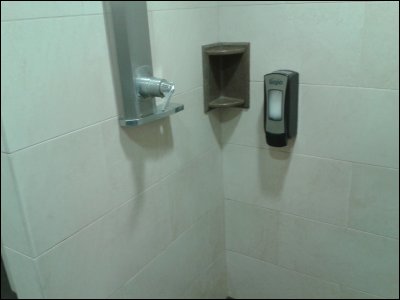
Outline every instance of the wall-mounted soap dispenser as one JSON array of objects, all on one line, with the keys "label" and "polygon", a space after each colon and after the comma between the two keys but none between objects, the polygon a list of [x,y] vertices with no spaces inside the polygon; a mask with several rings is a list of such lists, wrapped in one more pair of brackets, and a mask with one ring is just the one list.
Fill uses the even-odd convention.
[{"label": "wall-mounted soap dispenser", "polygon": [[[104,11],[114,82],[118,104],[118,111],[121,126],[138,126],[163,118],[180,111],[185,107],[181,104],[169,103],[175,88],[174,84],[164,79],[153,77],[149,32],[148,25],[146,1],[104,1]],[[155,97],[160,97],[165,99],[160,103],[156,102]]]},{"label": "wall-mounted soap dispenser", "polygon": [[297,132],[298,98],[298,91],[299,75],[297,72],[288,70],[279,70],[264,76],[264,126],[267,144],[276,147],[283,147],[287,145],[287,140],[296,136]]}]

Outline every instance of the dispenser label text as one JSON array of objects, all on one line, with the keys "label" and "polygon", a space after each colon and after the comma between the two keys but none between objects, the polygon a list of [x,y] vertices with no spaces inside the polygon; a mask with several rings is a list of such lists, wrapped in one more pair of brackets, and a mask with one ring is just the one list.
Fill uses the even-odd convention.
[{"label": "dispenser label text", "polygon": [[269,84],[276,85],[282,85],[283,83],[283,81],[282,80],[274,79],[269,79]]}]

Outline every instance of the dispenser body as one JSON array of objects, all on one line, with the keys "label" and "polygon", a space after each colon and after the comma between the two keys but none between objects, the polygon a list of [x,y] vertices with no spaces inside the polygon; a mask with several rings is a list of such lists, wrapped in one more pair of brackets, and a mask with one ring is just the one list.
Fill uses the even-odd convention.
[{"label": "dispenser body", "polygon": [[283,147],[287,145],[289,139],[295,137],[297,133],[298,101],[298,93],[299,75],[297,72],[289,70],[278,70],[264,76],[264,126],[266,137],[266,141],[268,145],[276,147]]}]

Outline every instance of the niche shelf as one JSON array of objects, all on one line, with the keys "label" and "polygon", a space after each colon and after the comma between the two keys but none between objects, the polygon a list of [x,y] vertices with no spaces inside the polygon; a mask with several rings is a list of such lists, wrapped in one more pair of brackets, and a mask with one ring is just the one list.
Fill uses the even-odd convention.
[{"label": "niche shelf", "polygon": [[249,108],[249,63],[250,43],[217,43],[202,46],[203,66],[204,108],[205,112],[217,108],[225,108],[232,107]]}]

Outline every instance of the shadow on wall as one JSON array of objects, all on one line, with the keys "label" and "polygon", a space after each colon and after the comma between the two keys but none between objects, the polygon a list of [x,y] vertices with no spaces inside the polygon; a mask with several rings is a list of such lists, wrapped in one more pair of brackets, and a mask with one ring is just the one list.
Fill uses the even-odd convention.
[{"label": "shadow on wall", "polygon": [[17,299],[17,298],[16,294],[12,291],[10,285],[4,266],[3,261],[3,259],[1,259],[1,299]]},{"label": "shadow on wall", "polygon": [[[295,143],[295,139],[288,140],[288,146],[280,148],[271,147],[266,144],[263,124],[264,120],[263,109],[260,109],[257,115],[257,122],[258,126],[257,133],[263,136],[259,139],[263,142],[262,146],[250,148],[257,152],[257,162],[252,161],[248,162],[255,165],[250,169],[258,170],[258,179],[261,183],[259,185],[263,191],[263,195],[267,195],[268,201],[273,206],[279,207],[279,204],[281,200],[281,193],[282,193],[291,160],[292,151]],[[225,141],[229,141],[231,136],[235,131],[242,116],[248,110],[230,108],[228,113],[224,114],[223,122],[229,122],[229,126],[226,127],[223,133]],[[245,119],[244,122],[248,122]],[[225,145],[229,143],[224,143]]]},{"label": "shadow on wall", "polygon": [[[258,152],[259,170],[259,178],[261,182],[261,186],[265,194],[269,195],[270,199],[277,202],[281,201],[280,197],[285,183],[286,182],[285,178],[286,178],[291,160],[292,152],[287,152],[270,147],[266,150],[262,150]],[[269,159],[267,161],[266,156],[269,155]],[[283,148],[290,147],[288,146]],[[268,154],[265,153],[268,151]]]},{"label": "shadow on wall", "polygon": [[130,162],[133,176],[133,180],[132,184],[135,185],[135,190],[141,192],[145,190],[147,186],[144,180],[149,177],[153,178],[156,174],[153,173],[158,171],[157,166],[161,157],[173,150],[174,144],[170,120],[170,118],[166,118],[138,127],[119,127],[119,135],[120,143],[126,157]]},{"label": "shadow on wall", "polygon": [[[261,182],[261,186],[265,193],[265,194],[269,195],[270,199],[279,203],[282,190],[285,183],[285,178],[288,172],[289,165],[291,160],[292,150],[295,140],[296,139],[290,139],[287,146],[278,148],[269,146],[265,143],[268,150],[268,155],[266,150],[258,150],[259,172],[259,178]],[[260,111],[258,123],[263,129],[264,119],[264,109]],[[266,159],[267,155],[270,156],[268,160]]]},{"label": "shadow on wall", "polygon": [[222,113],[217,109],[215,109],[206,113],[209,119],[210,124],[214,135],[216,139],[218,142],[219,148],[222,149],[224,144],[222,138],[223,136],[221,130],[221,117],[220,113]]},{"label": "shadow on wall", "polygon": [[231,126],[227,126],[224,131],[221,135],[221,139],[222,147],[227,144],[225,141],[228,141],[231,137],[235,130],[236,126],[237,126],[242,115],[242,113],[246,113],[247,111],[251,109],[252,108],[247,109],[239,108],[228,108],[229,112],[230,113],[223,113],[227,110],[225,109],[221,109],[221,113],[225,115],[223,119],[221,115],[221,123],[226,122],[231,122],[229,123],[233,125]]}]

